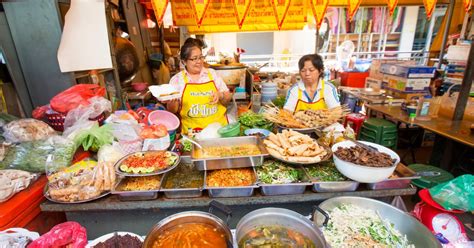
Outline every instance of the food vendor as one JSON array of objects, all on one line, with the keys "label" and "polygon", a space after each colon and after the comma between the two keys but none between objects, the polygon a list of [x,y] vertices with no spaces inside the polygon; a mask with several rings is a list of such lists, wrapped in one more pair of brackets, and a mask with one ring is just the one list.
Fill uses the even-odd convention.
[{"label": "food vendor", "polygon": [[317,54],[309,54],[302,56],[298,63],[300,74],[302,81],[298,82],[291,87],[288,91],[284,108],[293,112],[310,109],[315,110],[333,108],[341,105],[340,104],[337,93],[336,87],[329,82],[325,82],[323,78],[324,74],[324,65],[321,56]]},{"label": "food vendor", "polygon": [[186,68],[171,78],[170,84],[178,89],[181,94],[181,99],[171,101],[167,102],[167,110],[180,115],[181,119],[182,132],[187,134],[189,130],[202,129],[208,125],[217,122],[223,125],[227,125],[226,106],[230,101],[232,96],[223,80],[219,77],[213,69],[208,68],[204,68],[204,57],[202,53],[203,42],[193,38],[188,38],[181,48],[180,55],[181,62]]}]

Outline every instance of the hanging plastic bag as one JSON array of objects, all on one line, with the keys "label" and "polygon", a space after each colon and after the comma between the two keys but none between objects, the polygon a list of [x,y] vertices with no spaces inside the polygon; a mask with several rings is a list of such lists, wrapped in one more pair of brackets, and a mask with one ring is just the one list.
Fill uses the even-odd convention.
[{"label": "hanging plastic bag", "polygon": [[428,189],[433,199],[447,210],[453,210],[474,211],[474,175],[465,174],[467,175],[460,176],[454,179],[442,184],[440,184],[430,189]]},{"label": "hanging plastic bag", "polygon": [[56,247],[61,247],[82,248],[86,246],[88,242],[87,237],[86,229],[76,222],[68,221],[54,226],[51,230],[34,241],[27,248],[33,248]]},{"label": "hanging plastic bag", "polygon": [[81,105],[85,106],[89,105],[89,99],[96,96],[104,97],[106,92],[105,88],[99,86],[94,84],[79,84],[73,86],[62,92],[53,97],[50,102],[51,107],[54,111],[65,114]]}]

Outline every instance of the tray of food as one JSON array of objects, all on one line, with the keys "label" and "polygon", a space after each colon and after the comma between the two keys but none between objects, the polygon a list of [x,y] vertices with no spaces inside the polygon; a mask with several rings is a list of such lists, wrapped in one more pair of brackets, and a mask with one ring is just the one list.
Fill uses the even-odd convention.
[{"label": "tray of food", "polygon": [[242,168],[256,166],[261,164],[265,156],[269,155],[261,139],[255,136],[244,136],[240,137],[223,138],[203,140],[199,142],[203,149],[198,148],[194,143],[192,148],[191,158],[199,170],[211,170],[233,168]]},{"label": "tray of food", "polygon": [[157,199],[161,184],[162,175],[151,175],[153,176],[139,177],[124,177],[118,182],[113,190],[112,189],[112,194],[118,195],[120,200],[148,200]]},{"label": "tray of food", "polygon": [[311,184],[310,180],[303,169],[299,166],[291,166],[279,161],[270,160],[266,160],[262,165],[255,168],[256,169],[258,185],[259,185],[261,189],[261,193],[264,195],[278,195],[301,194],[305,191],[307,186]]},{"label": "tray of food", "polygon": [[327,147],[318,144],[316,140],[307,135],[291,130],[283,130],[282,133],[275,134],[271,133],[267,139],[263,142],[267,150],[271,156],[286,163],[300,165],[315,164],[329,159],[332,154],[331,150]]},{"label": "tray of food", "polygon": [[146,151],[144,152],[137,152],[129,154],[124,157],[118,161],[115,165],[115,170],[118,175],[125,176],[146,176],[157,175],[165,173],[175,168],[179,163],[180,157],[177,153],[168,151]]},{"label": "tray of food", "polygon": [[312,191],[317,192],[341,192],[354,191],[359,187],[359,182],[357,182],[350,180],[341,174],[337,169],[333,161],[327,161],[317,165],[312,165],[303,167],[306,173],[309,177],[312,182]]},{"label": "tray of food", "polygon": [[[373,190],[387,189],[391,189],[408,188],[410,185],[412,180],[421,178],[421,175],[415,172],[399,162],[395,170],[389,178],[383,181],[376,183],[368,183],[366,188]],[[421,173],[425,176],[425,173]]]},{"label": "tray of food", "polygon": [[205,189],[208,191],[210,197],[248,197],[253,195],[255,188],[258,188],[256,181],[257,179],[254,167],[249,168],[223,169],[208,171],[206,171]]},{"label": "tray of food", "polygon": [[189,198],[198,197],[202,196],[205,178],[205,174],[203,171],[199,171],[196,167],[192,162],[190,157],[188,156],[186,157],[181,157],[181,161],[179,165],[173,170],[165,174],[163,179],[162,186],[160,191],[164,193],[167,198]]},{"label": "tray of food", "polygon": [[141,248],[144,240],[142,237],[136,234],[128,232],[116,232],[107,234],[95,239],[86,245],[86,248],[113,248],[118,247],[137,248]]}]

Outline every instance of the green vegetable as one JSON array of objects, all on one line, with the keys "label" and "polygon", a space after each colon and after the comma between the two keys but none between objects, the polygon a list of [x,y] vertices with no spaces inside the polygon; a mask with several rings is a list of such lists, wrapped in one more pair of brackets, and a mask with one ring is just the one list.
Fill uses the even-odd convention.
[{"label": "green vegetable", "polygon": [[318,180],[319,181],[344,181],[348,179],[342,175],[337,169],[332,161],[328,161],[323,163],[319,165],[317,165],[306,167],[307,172],[310,177]]},{"label": "green vegetable", "polygon": [[281,162],[270,160],[268,160],[263,163],[263,165],[257,168],[257,174],[260,181],[266,184],[278,184],[293,183],[300,182],[305,180],[305,176],[303,171],[284,164]]},{"label": "green vegetable", "polygon": [[272,131],[273,127],[273,123],[270,122],[266,120],[262,114],[258,114],[251,111],[249,111],[244,113],[239,117],[239,121],[242,127],[243,131],[250,128],[260,128]]},{"label": "green vegetable", "polygon": [[103,145],[112,144],[113,140],[112,130],[109,125],[104,125],[100,127],[98,124],[94,124],[90,129],[83,130],[78,132],[76,136],[74,137],[74,141],[77,146],[82,146],[85,151],[92,150],[90,151],[97,152]]},{"label": "green vegetable", "polygon": [[280,109],[284,107],[284,105],[286,102],[286,96],[279,96],[272,101],[274,105],[280,108]]}]

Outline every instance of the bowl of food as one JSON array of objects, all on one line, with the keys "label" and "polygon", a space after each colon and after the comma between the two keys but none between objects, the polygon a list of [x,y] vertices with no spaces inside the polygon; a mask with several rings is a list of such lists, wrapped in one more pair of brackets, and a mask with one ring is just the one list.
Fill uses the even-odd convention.
[{"label": "bowl of food", "polygon": [[265,129],[256,128],[252,128],[250,129],[246,129],[244,132],[245,135],[248,136],[258,136],[262,138],[265,138],[269,136],[270,135],[270,131]]},{"label": "bowl of food", "polygon": [[332,145],[333,159],[337,169],[345,176],[355,181],[363,183],[375,183],[380,182],[390,177],[395,170],[397,165],[400,161],[399,155],[390,149],[378,144],[362,141],[358,141],[363,144],[367,145],[370,149],[357,144],[350,140],[346,140]]},{"label": "bowl of food", "polygon": [[180,121],[178,117],[172,113],[164,110],[156,110],[151,112],[148,116],[148,122],[152,125],[156,125],[160,124],[164,125],[167,129],[168,133],[171,135],[176,131],[180,124]]}]

